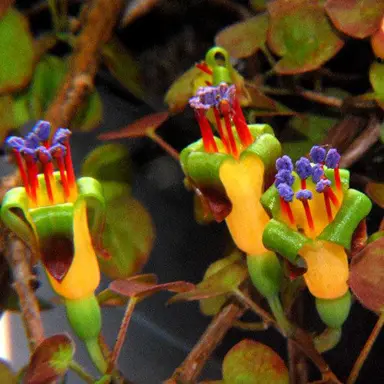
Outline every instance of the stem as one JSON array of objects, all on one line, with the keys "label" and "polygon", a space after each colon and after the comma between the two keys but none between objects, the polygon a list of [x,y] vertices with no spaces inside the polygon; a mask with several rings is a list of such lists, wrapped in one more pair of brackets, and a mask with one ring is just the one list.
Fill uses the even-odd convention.
[{"label": "stem", "polygon": [[265,44],[261,47],[261,49],[269,64],[271,68],[275,68],[273,67],[276,65],[276,61],[268,49]]},{"label": "stem", "polygon": [[13,234],[8,234],[6,256],[11,269],[12,270],[14,283],[13,284],[19,298],[19,303],[30,348],[32,352],[44,339],[44,331],[38,303],[33,290],[31,289],[30,282],[32,278],[28,261],[28,250],[25,244]]},{"label": "stem", "polygon": [[372,331],[358,357],[355,363],[346,384],[354,384],[357,379],[361,369],[373,346],[374,343],[382,328],[384,324],[384,312],[382,312],[379,317]]},{"label": "stem", "polygon": [[270,307],[279,327],[283,330],[285,335],[289,337],[293,334],[293,327],[291,323],[289,321],[285,314],[278,295],[273,295],[275,296],[268,297],[267,300]]},{"label": "stem", "polygon": [[131,298],[128,304],[121,324],[115,345],[112,352],[108,368],[107,373],[110,373],[114,368],[117,361],[126,336],[127,330],[134,310],[137,303],[137,298]]},{"label": "stem", "polygon": [[99,371],[99,372],[103,374],[106,372],[107,368],[108,367],[101,348],[97,338],[91,338],[93,339],[85,340],[84,343],[90,356],[92,361]]},{"label": "stem", "polygon": [[317,350],[321,353],[327,352],[328,351],[332,349],[337,345],[341,338],[342,334],[342,329],[340,328],[326,328],[321,334],[317,335],[314,339],[314,344]]},{"label": "stem", "polygon": [[178,162],[180,161],[180,159],[179,152],[163,139],[155,132],[154,131],[149,133],[148,132],[147,136],[160,146],[166,152]]},{"label": "stem", "polygon": [[60,29],[60,22],[59,13],[57,7],[56,0],[48,0],[48,4],[50,12],[52,18],[52,22],[54,31],[58,32]]},{"label": "stem", "polygon": [[244,312],[244,308],[235,303],[230,303],[223,308],[212,320],[209,326],[201,336],[199,340],[183,362],[174,372],[172,377],[165,382],[169,384],[176,383],[190,383],[195,382],[207,361],[217,346],[222,340],[226,334],[231,328],[237,319],[241,317]]},{"label": "stem", "polygon": [[91,384],[95,382],[97,380],[96,379],[92,377],[89,373],[87,373],[83,367],[75,361],[74,360],[69,363],[69,367],[72,371],[76,372],[77,375],[87,383]]},{"label": "stem", "polygon": [[261,331],[266,330],[270,327],[266,323],[262,321],[260,322],[244,322],[240,320],[238,320],[233,323],[233,325],[234,327],[241,330],[250,331]]}]

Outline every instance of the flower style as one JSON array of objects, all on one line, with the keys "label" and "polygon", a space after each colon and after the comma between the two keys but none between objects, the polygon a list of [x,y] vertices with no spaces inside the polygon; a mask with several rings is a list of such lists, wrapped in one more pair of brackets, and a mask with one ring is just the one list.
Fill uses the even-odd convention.
[{"label": "flower style", "polygon": [[326,147],[314,146],[310,152],[311,161],[303,156],[296,163],[294,172],[292,160],[286,155],[276,161],[277,172],[274,185],[269,188],[262,197],[262,203],[273,217],[266,227],[263,236],[264,246],[279,253],[295,264],[300,256],[307,262],[307,270],[303,277],[311,293],[318,299],[334,299],[344,296],[348,290],[347,282],[349,273],[348,260],[346,250],[350,249],[353,232],[364,217],[368,215],[372,205],[369,199],[363,193],[349,188],[349,171],[339,168],[340,156],[336,149],[332,148],[327,151]]},{"label": "flower style", "polygon": [[[241,109],[235,85],[231,85],[221,79],[228,79],[228,72],[225,66],[217,65],[213,70],[213,78],[217,84],[199,88],[195,96],[190,99],[190,105],[194,110],[201,131],[202,139],[190,145],[181,152],[181,163],[183,170],[189,181],[196,185],[207,199],[216,220],[221,221],[225,219],[232,236],[238,247],[248,254],[259,254],[266,251],[262,241],[262,230],[270,219],[260,203],[260,198],[263,191],[265,174],[273,165],[281,150],[280,144],[274,135],[272,128],[267,125],[254,124],[248,125]],[[206,112],[213,112],[215,123],[211,125]],[[212,126],[218,131],[219,137],[214,136]]]}]

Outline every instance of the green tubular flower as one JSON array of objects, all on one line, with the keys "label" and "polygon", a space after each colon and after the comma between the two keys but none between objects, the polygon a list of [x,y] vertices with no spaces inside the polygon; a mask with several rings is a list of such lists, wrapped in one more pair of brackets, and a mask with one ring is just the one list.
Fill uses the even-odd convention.
[{"label": "green tubular flower", "polygon": [[[49,143],[50,127],[48,122],[40,121],[26,138],[10,137],[7,141],[12,148],[25,187],[14,188],[8,191],[3,200],[1,208],[1,218],[5,225],[36,251],[43,265],[53,290],[65,300],[68,317],[75,331],[81,339],[92,344],[92,340],[97,340],[101,325],[100,311],[95,300],[94,292],[100,282],[100,273],[95,248],[98,244],[103,229],[105,213],[105,203],[100,183],[93,178],[85,177],[76,181],[73,169],[69,144],[70,131],[63,129],[58,130]],[[37,173],[40,165],[42,174]],[[54,171],[54,163],[57,167],[58,171]]]}]

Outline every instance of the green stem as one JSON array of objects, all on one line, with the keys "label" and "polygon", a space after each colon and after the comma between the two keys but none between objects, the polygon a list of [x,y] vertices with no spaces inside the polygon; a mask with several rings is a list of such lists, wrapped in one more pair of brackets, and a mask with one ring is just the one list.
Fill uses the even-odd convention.
[{"label": "green stem", "polygon": [[346,384],[354,384],[357,379],[361,369],[373,346],[374,343],[382,328],[384,324],[384,312],[382,312],[379,317],[377,321],[373,330],[368,338],[355,363]]},{"label": "green stem", "polygon": [[87,383],[91,384],[95,382],[97,380],[96,379],[92,377],[89,373],[87,373],[83,367],[75,361],[71,361],[69,365],[69,367],[72,371],[76,372],[77,375]]},{"label": "green stem", "polygon": [[260,331],[267,330],[269,326],[268,325],[268,324],[262,321],[260,322],[246,322],[239,320],[238,320],[233,323],[233,325],[234,327],[241,330],[250,331]]},{"label": "green stem", "polygon": [[283,331],[287,337],[291,337],[294,331],[294,329],[292,325],[289,321],[284,312],[280,299],[278,295],[273,295],[275,296],[268,297],[267,300],[269,305],[278,325]]},{"label": "green stem", "polygon": [[57,7],[56,0],[48,0],[48,4],[50,11],[51,14],[53,27],[55,32],[58,32],[60,29],[60,20],[59,13]]},{"label": "green stem", "polygon": [[328,351],[332,349],[337,345],[341,338],[342,334],[342,329],[340,328],[327,328],[320,334],[315,337],[313,341],[316,349],[319,353],[323,353]]},{"label": "green stem", "polygon": [[107,370],[107,363],[104,357],[100,346],[98,340],[98,338],[93,338],[84,341],[85,345],[93,363],[94,363],[97,368],[101,373],[105,373]]},{"label": "green stem", "polygon": [[166,152],[178,162],[180,161],[180,159],[179,152],[163,139],[153,131],[152,131],[147,134],[147,136],[155,142],[161,147],[163,148],[165,152]]}]

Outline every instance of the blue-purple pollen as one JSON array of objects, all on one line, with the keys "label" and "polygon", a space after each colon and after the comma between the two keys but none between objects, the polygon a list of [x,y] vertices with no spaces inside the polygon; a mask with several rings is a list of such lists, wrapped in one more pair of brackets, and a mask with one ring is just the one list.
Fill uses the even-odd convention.
[{"label": "blue-purple pollen", "polygon": [[312,176],[312,167],[310,162],[307,158],[303,157],[302,157],[297,161],[296,162],[296,171],[300,178],[300,179],[304,180],[311,176]]},{"label": "blue-purple pollen", "polygon": [[40,141],[46,141],[49,139],[51,127],[50,123],[48,121],[40,120],[35,125],[33,129],[33,133],[38,137]]},{"label": "blue-purple pollen", "polygon": [[52,139],[52,146],[53,146],[57,144],[62,144],[67,140],[68,140],[71,134],[71,132],[69,129],[63,128],[59,128],[55,133]]},{"label": "blue-purple pollen", "polygon": [[277,171],[283,170],[287,170],[291,172],[293,169],[293,165],[292,161],[290,157],[286,155],[284,155],[276,160],[276,167]]},{"label": "blue-purple pollen", "polygon": [[323,163],[325,159],[326,153],[326,149],[320,146],[314,145],[310,151],[310,156],[314,163]]},{"label": "blue-purple pollen", "polygon": [[308,200],[312,199],[313,195],[311,191],[306,189],[302,189],[296,193],[296,197],[297,199],[302,201],[304,200]]},{"label": "blue-purple pollen", "polygon": [[316,185],[316,191],[319,193],[323,193],[325,189],[331,185],[331,181],[327,179],[321,179]]},{"label": "blue-purple pollen", "polygon": [[294,193],[291,187],[285,183],[282,183],[277,186],[278,193],[286,202],[290,202],[293,200],[294,194]]},{"label": "blue-purple pollen", "polygon": [[276,187],[283,183],[287,184],[288,186],[292,186],[294,182],[295,178],[292,174],[288,169],[281,169],[275,176],[275,185]]},{"label": "blue-purple pollen", "polygon": [[189,100],[190,106],[195,109],[202,109],[207,110],[211,108],[219,105],[221,101],[226,101],[232,104],[236,93],[236,89],[234,85],[229,85],[225,83],[221,83],[217,86],[211,86],[201,87],[197,90],[196,95]]},{"label": "blue-purple pollen", "polygon": [[335,169],[334,168],[338,167],[340,160],[341,156],[335,148],[333,148],[328,151],[328,152],[325,159],[325,165],[329,168]]},{"label": "blue-purple pollen", "polygon": [[324,175],[324,171],[321,165],[319,164],[317,164],[312,167],[312,179],[314,183],[318,183],[323,175]]}]

